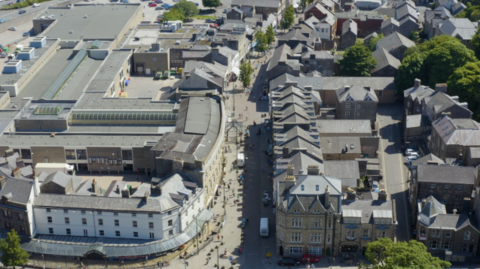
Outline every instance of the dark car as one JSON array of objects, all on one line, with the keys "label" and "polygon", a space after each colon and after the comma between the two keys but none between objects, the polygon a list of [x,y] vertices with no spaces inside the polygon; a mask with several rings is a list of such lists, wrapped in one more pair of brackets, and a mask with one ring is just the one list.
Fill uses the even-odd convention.
[{"label": "dark car", "polygon": [[26,10],[21,10],[20,9],[19,14],[23,14],[27,12]]},{"label": "dark car", "polygon": [[297,266],[301,264],[300,260],[295,258],[284,257],[278,261],[278,265],[285,266],[283,265],[292,266]]},{"label": "dark car", "polygon": [[206,21],[204,22],[209,23],[215,23],[216,21],[217,20],[210,19],[206,19]]}]

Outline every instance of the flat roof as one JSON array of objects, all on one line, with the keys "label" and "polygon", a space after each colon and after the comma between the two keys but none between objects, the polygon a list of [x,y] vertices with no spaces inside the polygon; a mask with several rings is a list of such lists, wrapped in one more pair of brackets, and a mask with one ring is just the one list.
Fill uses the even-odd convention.
[{"label": "flat roof", "polygon": [[77,103],[75,109],[117,109],[127,111],[130,109],[143,110],[153,109],[158,110],[162,110],[168,112],[174,109],[179,107],[179,104],[173,101],[152,101],[152,98],[118,98],[120,97],[110,98],[104,97],[106,92],[85,92],[81,99]]},{"label": "flat roof", "polygon": [[59,93],[55,99],[60,100],[78,100],[82,94],[95,72],[99,69],[103,62],[102,60],[97,60],[87,57],[73,75],[67,82],[65,86]]},{"label": "flat roof", "polygon": [[[12,85],[18,82],[19,79],[39,60],[56,41],[57,43],[57,39],[47,39],[46,45],[41,48],[35,48],[35,55],[33,59],[27,60],[22,60],[22,67],[20,71],[20,72],[12,74],[4,74],[2,73],[0,76],[0,85]],[[4,71],[2,69],[1,72],[3,72]]]},{"label": "flat roof", "polygon": [[[196,37],[204,36],[208,28],[207,25],[193,28],[189,27],[185,27],[180,29],[175,32],[160,32],[160,26],[154,25],[156,26],[138,26],[134,31],[130,38],[127,40],[122,48],[135,49],[139,48],[142,49],[150,49],[152,43],[160,42],[160,48],[163,48],[165,50],[169,48],[188,48],[195,43]],[[180,40],[180,45],[175,43]],[[136,37],[140,38],[139,40],[135,40]]]},{"label": "flat roof", "polygon": [[108,133],[131,134],[139,134],[143,133],[154,134],[163,134],[167,132],[173,132],[176,126],[136,126],[132,125],[128,126],[111,126],[89,125],[78,125],[72,126],[71,124],[67,133]]},{"label": "flat roof", "polygon": [[45,34],[51,38],[59,38],[63,40],[98,39],[116,39],[128,22],[136,12],[141,12],[140,8],[140,4],[105,4],[101,5],[93,4],[76,4],[71,8],[50,8],[40,14],[36,19],[39,21],[41,16],[49,16],[53,15],[57,22]]},{"label": "flat roof", "polygon": [[131,50],[112,50],[104,61],[100,68],[93,79],[87,87],[86,91],[97,91],[106,93],[113,83],[115,78],[120,71],[123,67],[123,64],[127,61],[131,54]]},{"label": "flat roof", "polygon": [[0,145],[8,145],[11,147],[19,147],[44,146],[48,147],[51,146],[78,147],[120,147],[124,146],[139,147],[143,147],[147,141],[155,143],[163,136],[158,134],[146,135],[147,134],[139,135],[126,135],[104,134],[89,134],[59,133],[52,138],[49,133],[19,133],[17,132],[13,134],[5,133],[0,136]]}]

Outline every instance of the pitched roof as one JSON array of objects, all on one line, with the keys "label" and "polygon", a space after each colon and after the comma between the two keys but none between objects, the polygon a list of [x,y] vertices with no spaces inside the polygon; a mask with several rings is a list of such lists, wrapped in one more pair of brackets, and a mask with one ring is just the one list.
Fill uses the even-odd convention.
[{"label": "pitched roof", "polygon": [[432,95],[436,92],[434,90],[427,86],[421,85],[418,87],[414,87],[404,90],[404,98],[410,97],[413,100],[418,100],[420,103],[423,99],[424,98]]},{"label": "pitched roof", "polygon": [[278,62],[283,61],[287,61],[287,54],[291,54],[291,50],[289,46],[285,44],[281,45],[276,48],[275,49],[267,67],[267,72],[271,70],[278,65]]},{"label": "pitched roof", "polygon": [[405,4],[401,5],[395,9],[395,19],[400,20],[407,16],[413,17],[412,18],[416,21],[418,21],[418,17],[417,12],[415,8],[408,4]]},{"label": "pitched roof", "polygon": [[452,119],[446,115],[432,123],[432,128],[435,129],[438,134],[444,142],[445,144],[450,145],[479,146],[480,144],[480,124],[475,121],[471,119]]},{"label": "pitched roof", "polygon": [[375,50],[372,55],[375,60],[377,61],[377,65],[375,67],[371,72],[373,73],[382,69],[388,66],[390,66],[396,69],[400,66],[401,62],[387,51],[383,48],[382,48]]},{"label": "pitched roof", "polygon": [[450,18],[446,20],[439,24],[438,29],[442,34],[452,36],[458,38],[462,40],[471,40],[475,34],[477,30],[477,28],[469,19],[465,18]]},{"label": "pitched roof", "polygon": [[421,164],[417,165],[417,176],[418,182],[444,183],[452,183],[452,179],[456,179],[454,183],[461,184],[474,184],[475,180],[475,167],[455,166],[442,166],[444,165],[436,166]]},{"label": "pitched roof", "polygon": [[428,97],[424,98],[425,105],[429,107],[437,114],[441,113],[444,111],[453,107],[458,111],[466,112],[468,114],[473,114],[468,108],[463,106],[457,101],[447,94],[442,92],[437,92],[432,95]]},{"label": "pitched roof", "polygon": [[348,32],[351,32],[355,34],[356,36],[358,29],[357,24],[354,20],[350,19],[346,21],[345,21],[342,26],[342,35]]},{"label": "pitched roof", "polygon": [[73,192],[74,191],[75,192],[80,185],[81,181],[82,181],[81,178],[77,177],[78,176],[67,175],[60,171],[56,171],[46,177],[42,185],[52,182],[64,188],[72,181]]},{"label": "pitched roof", "polygon": [[397,32],[395,32],[391,34],[382,39],[377,42],[377,51],[379,48],[383,48],[389,51],[390,51],[399,47],[404,46],[408,48],[409,47],[415,46],[415,43],[411,40]]},{"label": "pitched roof", "polygon": [[420,164],[427,164],[430,162],[435,162],[439,164],[439,165],[444,164],[445,164],[443,160],[439,158],[435,155],[430,153],[416,160],[412,161],[412,166],[417,166]]},{"label": "pitched roof", "polygon": [[383,21],[381,25],[381,29],[385,28],[386,27],[390,27],[392,25],[399,27],[400,24],[399,23],[396,19],[392,17],[388,17],[387,19]]},{"label": "pitched roof", "polygon": [[324,162],[325,170],[325,175],[332,176],[341,179],[343,184],[343,179],[354,179],[355,187],[357,187],[356,180],[360,178],[359,166],[357,161],[353,160],[328,160]]},{"label": "pitched roof", "polygon": [[[442,214],[446,214],[446,208],[444,202],[436,199],[434,195],[430,195],[426,197],[421,199],[418,199],[418,205],[420,210],[420,214],[424,215],[429,218],[432,218],[438,215]],[[422,204],[425,203],[424,205]]]},{"label": "pitched roof", "polygon": [[392,221],[396,224],[395,212],[393,212],[393,204],[394,200],[385,201],[373,200],[357,200],[353,201],[347,200],[342,200],[342,211],[347,211],[351,210],[358,211],[358,214],[361,215],[361,223],[373,223],[373,219],[374,211],[386,211],[393,217]]},{"label": "pitched roof", "polygon": [[355,101],[371,101],[378,102],[378,99],[374,91],[360,86],[356,86],[348,87],[344,87],[340,88],[336,91],[337,99],[339,102],[352,100]]},{"label": "pitched roof", "polygon": [[420,114],[415,114],[417,115],[407,115],[406,118],[406,128],[413,128],[427,126],[429,122],[428,117],[424,115]]},{"label": "pitched roof", "polygon": [[32,185],[33,187],[33,180],[22,179],[12,178],[7,178],[5,185],[0,191],[0,198],[4,196],[8,197],[9,201],[17,202],[18,203],[27,204],[29,200],[31,193],[33,190]]}]

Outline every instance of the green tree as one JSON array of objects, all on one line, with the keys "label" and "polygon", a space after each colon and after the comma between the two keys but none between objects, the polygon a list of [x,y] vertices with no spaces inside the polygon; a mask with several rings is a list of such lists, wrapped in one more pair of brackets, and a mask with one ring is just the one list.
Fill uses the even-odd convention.
[{"label": "green tree", "polygon": [[422,66],[422,74],[425,76],[421,79],[433,89],[437,83],[445,83],[449,77],[453,74],[456,69],[463,66],[467,63],[477,61],[473,51],[469,49],[463,44],[456,40],[455,41],[451,40],[443,43],[432,50],[426,56]]},{"label": "green tree", "polygon": [[476,57],[480,59],[480,31],[477,30],[476,34],[473,36],[471,42],[470,40],[470,44],[476,56]]},{"label": "green tree", "polygon": [[202,3],[204,7],[207,7],[212,9],[218,7],[222,5],[223,4],[219,1],[221,0],[202,0]]},{"label": "green tree", "polygon": [[284,13],[284,15],[280,23],[281,28],[285,30],[288,29],[294,24],[295,20],[295,11],[293,5],[289,5],[286,9]]},{"label": "green tree", "polygon": [[403,91],[413,86],[415,78],[422,78],[421,69],[423,64],[424,58],[424,54],[418,52],[407,56],[404,58],[397,72],[397,76],[395,78],[395,84],[398,96],[403,96]]},{"label": "green tree", "polygon": [[346,76],[371,76],[371,71],[375,66],[377,64],[376,60],[372,56],[372,52],[367,48],[360,42],[358,42],[352,46],[345,52],[344,57],[339,63],[341,75]]},{"label": "green tree", "polygon": [[185,18],[185,19],[189,19],[196,15],[198,15],[199,11],[198,7],[196,6],[194,2],[187,1],[185,0],[181,0],[181,1],[175,4],[172,9],[179,9],[182,13]]},{"label": "green tree", "polygon": [[16,266],[20,266],[28,262],[29,256],[28,252],[21,248],[20,239],[17,234],[15,230],[11,230],[8,234],[6,239],[0,240],[0,252],[2,252],[1,261],[5,267],[13,266],[14,269]]},{"label": "green tree", "polygon": [[409,242],[403,242],[405,241],[395,243],[389,238],[381,238],[376,241],[367,244],[367,250],[365,255],[371,264],[360,264],[358,269],[397,269],[401,268],[430,269],[442,269],[452,266],[449,262],[440,259],[431,255],[427,250],[424,244],[414,240],[410,240]]},{"label": "green tree", "polygon": [[255,42],[257,43],[255,47],[256,50],[260,52],[265,52],[263,51],[268,50],[268,40],[266,35],[260,30],[255,34]]},{"label": "green tree", "polygon": [[266,35],[268,45],[271,45],[275,40],[275,35],[273,27],[270,24],[267,28],[265,35]]},{"label": "green tree", "polygon": [[313,0],[301,0],[300,3],[300,7],[301,5],[302,9],[305,9],[307,5],[313,3]]},{"label": "green tree", "polygon": [[372,51],[372,52],[376,50],[376,45],[378,41],[384,38],[384,34],[380,34],[376,37],[373,37],[370,41],[368,45],[370,50]]},{"label": "green tree", "polygon": [[247,62],[242,63],[240,67],[240,72],[239,79],[242,84],[242,87],[245,89],[249,87],[251,83],[251,76],[253,72],[253,69],[249,61],[245,61]]},{"label": "green tree", "polygon": [[181,9],[173,9],[173,8],[168,11],[164,13],[163,19],[166,21],[174,21],[178,20],[182,21],[186,18],[185,17]]},{"label": "green tree", "polygon": [[480,61],[468,63],[462,67],[456,69],[454,73],[450,77],[447,83],[448,85],[448,94],[453,95],[459,96],[460,102],[468,102],[468,108],[474,113],[473,117],[476,121],[480,119]]},{"label": "green tree", "polygon": [[417,31],[412,31],[410,34],[409,39],[415,42],[419,39],[419,32]]}]

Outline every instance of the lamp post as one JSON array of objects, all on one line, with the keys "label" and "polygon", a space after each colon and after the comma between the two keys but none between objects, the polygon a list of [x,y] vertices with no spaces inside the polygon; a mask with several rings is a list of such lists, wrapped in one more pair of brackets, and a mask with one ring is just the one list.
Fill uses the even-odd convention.
[{"label": "lamp post", "polygon": [[44,254],[42,253],[43,265],[44,263],[43,268],[45,269],[46,267],[44,256]]},{"label": "lamp post", "polygon": [[215,247],[217,251],[217,269],[219,269],[219,250],[217,249],[219,249],[218,245]]}]

